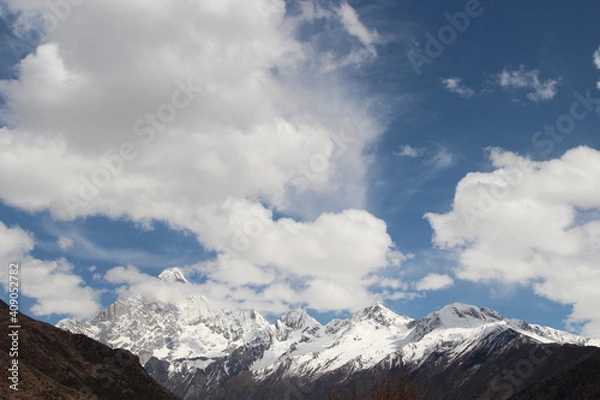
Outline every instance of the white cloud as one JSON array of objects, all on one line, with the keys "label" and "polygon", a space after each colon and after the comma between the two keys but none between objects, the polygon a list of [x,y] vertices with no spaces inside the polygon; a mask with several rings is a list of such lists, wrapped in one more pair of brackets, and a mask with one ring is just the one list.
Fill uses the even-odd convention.
[{"label": "white cloud", "polygon": [[399,150],[392,153],[396,156],[401,157],[409,157],[414,158],[418,157],[423,153],[423,149],[416,148],[410,145],[406,144],[407,145],[402,145]]},{"label": "white cloud", "polygon": [[431,273],[426,276],[416,283],[415,288],[416,290],[425,291],[432,291],[445,289],[453,285],[454,281],[449,275],[443,274]]},{"label": "white cloud", "polygon": [[[216,298],[237,295],[260,296],[239,282],[226,277],[221,270],[247,270],[246,281],[271,285],[264,290],[275,302],[296,300],[298,293],[285,280],[298,276],[315,306],[323,308],[324,288],[331,288],[350,308],[373,297],[362,278],[397,260],[384,223],[362,209],[366,203],[367,147],[385,130],[363,106],[363,96],[349,93],[345,78],[334,69],[342,65],[357,64],[374,55],[378,34],[364,27],[354,9],[345,3],[329,13],[319,7],[305,8],[301,17],[287,15],[284,0],[135,2],[109,1],[81,3],[51,32],[39,47],[16,67],[19,79],[0,81],[0,91],[7,102],[0,115],[8,128],[0,128],[0,197],[6,204],[30,211],[49,210],[55,220],[94,215],[130,219],[143,225],[162,220],[171,228],[193,232],[205,247],[218,253],[209,271],[217,283],[213,290]],[[295,37],[300,25],[310,18],[326,18],[337,34],[358,38],[364,48],[343,51],[312,40],[300,41]],[[23,11],[22,26],[32,26],[34,13],[45,12],[43,4],[9,1],[13,11]],[[274,221],[268,207],[309,221],[287,219]],[[85,249],[86,243],[77,237],[77,249]]]},{"label": "white cloud", "polygon": [[469,173],[458,183],[451,211],[445,214],[429,213],[425,215],[434,230],[434,245],[456,252],[460,264],[456,272],[457,277],[473,281],[497,281],[508,284],[531,286],[537,294],[562,303],[573,305],[573,311],[569,318],[570,322],[584,322],[584,333],[600,336],[600,314],[597,306],[600,302],[600,269],[597,261],[600,255],[600,151],[585,147],[578,147],[567,152],[561,158],[543,162],[535,162],[510,152],[494,149],[490,153],[492,164],[496,169],[489,173]]},{"label": "white cloud", "polygon": [[[49,209],[58,218],[70,218],[64,203],[64,193],[79,198],[87,180],[109,180],[90,201],[72,205],[75,215],[109,214],[129,216],[137,220],[167,219],[185,208],[197,209],[197,205],[218,204],[230,196],[263,199],[274,204],[281,193],[289,195],[299,190],[312,193],[314,202],[335,208],[364,206],[366,161],[362,151],[366,143],[378,136],[380,128],[344,91],[342,82],[334,86],[319,79],[318,71],[308,71],[319,52],[293,39],[293,28],[285,19],[284,2],[266,0],[256,3],[223,1],[219,7],[177,1],[164,10],[154,4],[136,3],[135,7],[119,2],[85,3],[77,7],[37,50],[20,63],[20,80],[0,82],[7,104],[3,118],[15,128],[0,131],[3,159],[1,181],[7,189],[2,195],[6,203],[30,210]],[[173,98],[184,103],[188,101],[179,86],[193,86],[189,104],[180,110],[172,121],[152,127],[151,115],[161,111],[166,115]],[[119,145],[131,141],[135,156],[119,167]],[[107,170],[97,159],[105,153],[111,154],[116,174],[101,175]],[[345,142],[345,128],[335,119],[350,121],[358,135]],[[107,33],[101,36],[88,34],[86,26]],[[15,171],[22,181],[10,178],[8,171]],[[29,161],[25,154],[35,154],[39,162]],[[304,74],[313,72],[310,82],[304,82]],[[295,202],[282,202],[292,208]]]},{"label": "white cloud", "polygon": [[408,145],[402,145],[399,150],[393,152],[393,155],[399,157],[408,157],[412,158],[423,157],[426,164],[431,165],[438,170],[444,169],[454,165],[456,161],[455,155],[445,147],[439,144],[435,150],[430,150],[423,148],[416,148]]},{"label": "white cloud", "polygon": [[461,78],[449,78],[441,80],[443,85],[448,91],[457,94],[462,97],[468,98],[474,96],[475,92],[471,89],[461,84],[462,80]]},{"label": "white cloud", "polygon": [[[286,218],[273,221],[269,211],[248,201],[241,201],[231,205],[234,210],[226,220],[214,221],[213,229],[218,229],[217,235],[223,235],[223,239],[215,241],[214,245],[219,254],[215,259],[184,268],[188,272],[200,273],[207,282],[194,289],[196,294],[202,293],[217,304],[232,306],[232,302],[243,302],[244,306],[267,312],[279,312],[297,302],[303,302],[309,307],[320,311],[343,310],[356,311],[380,298],[380,294],[370,292],[369,288],[380,271],[387,266],[399,266],[406,256],[397,251],[386,230],[386,224],[365,211],[359,210],[346,210],[338,214],[326,213],[312,222],[299,222]],[[157,282],[135,269],[115,270],[122,282],[131,286],[123,289],[127,293],[135,293],[138,289],[150,294],[153,288],[137,285],[148,280],[151,286]],[[228,239],[231,248],[216,247]],[[115,277],[112,273],[106,276],[112,282],[116,282]],[[186,290],[185,294],[172,294],[178,297],[189,294]]]},{"label": "white cloud", "polygon": [[68,237],[62,236],[58,238],[57,243],[60,248],[64,250],[68,249],[72,247],[74,243],[73,239],[72,239]]},{"label": "white cloud", "polygon": [[557,87],[561,79],[550,79],[543,81],[539,78],[540,71],[536,69],[528,71],[521,65],[517,70],[509,70],[505,69],[497,76],[499,85],[505,89],[528,89],[532,91],[527,94],[527,98],[531,101],[535,102],[551,100],[557,93]]},{"label": "white cloud", "polygon": [[361,22],[355,9],[349,5],[345,0],[340,6],[338,10],[339,16],[340,14],[342,24],[349,34],[359,39],[362,44],[373,54],[376,52],[374,46],[380,39],[379,34],[374,30],[370,30]]},{"label": "white cloud", "polygon": [[453,166],[455,162],[455,157],[447,148],[443,147],[439,147],[439,148],[429,161],[436,169],[444,169]]},{"label": "white cloud", "polygon": [[[34,249],[34,240],[31,235],[17,226],[9,228],[0,221],[0,242],[2,246],[0,250],[0,260],[19,263],[19,285],[21,294],[35,300],[34,304],[29,311],[35,315],[66,314],[78,318],[90,317],[99,311],[98,292],[84,284],[84,280],[73,271],[74,266],[64,259],[50,260],[42,260],[34,258],[29,253]],[[4,287],[8,289],[8,271],[7,267],[0,269],[0,278]]]}]

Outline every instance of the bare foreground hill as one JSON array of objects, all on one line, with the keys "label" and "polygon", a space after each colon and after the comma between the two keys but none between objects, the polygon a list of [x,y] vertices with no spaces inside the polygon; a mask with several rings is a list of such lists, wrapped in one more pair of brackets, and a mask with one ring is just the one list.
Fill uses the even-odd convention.
[{"label": "bare foreground hill", "polygon": [[7,333],[10,325],[8,307],[4,301],[0,301],[0,323],[2,327],[0,361],[3,365],[4,377],[0,390],[0,399],[60,400],[90,400],[97,399],[128,400],[137,399],[160,400],[177,400],[175,396],[153,380],[142,367],[137,356],[126,350],[110,348],[83,335],[70,333],[43,322],[32,319],[23,314],[19,314],[18,345],[18,367],[19,377],[18,392],[10,390],[6,376],[7,367],[12,361],[9,351],[12,339]]}]

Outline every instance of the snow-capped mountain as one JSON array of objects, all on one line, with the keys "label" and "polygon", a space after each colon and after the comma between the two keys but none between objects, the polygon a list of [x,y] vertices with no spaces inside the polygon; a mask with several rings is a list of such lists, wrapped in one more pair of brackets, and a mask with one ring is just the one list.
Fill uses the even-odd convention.
[{"label": "snow-capped mountain", "polygon": [[[335,376],[340,379],[377,368],[396,368],[402,366],[407,370],[416,371],[434,360],[443,359],[446,365],[458,363],[479,351],[491,354],[500,351],[500,345],[513,346],[555,344],[559,345],[600,346],[600,340],[582,337],[550,328],[529,324],[523,321],[507,319],[493,310],[459,303],[449,305],[418,320],[396,314],[380,303],[370,306],[346,319],[336,319],[323,326],[301,308],[290,311],[271,325],[256,310],[212,309],[204,297],[193,297],[178,305],[146,300],[140,296],[119,300],[87,322],[70,319],[59,321],[58,327],[76,333],[82,333],[112,347],[128,349],[140,357],[140,361],[155,378],[184,399],[205,398],[223,398],[219,387],[228,381],[237,382],[242,375],[254,382],[254,386],[275,385],[285,379],[301,377],[304,381],[315,382]],[[171,267],[160,274],[159,278],[166,285],[180,285],[188,282],[181,271]]]}]

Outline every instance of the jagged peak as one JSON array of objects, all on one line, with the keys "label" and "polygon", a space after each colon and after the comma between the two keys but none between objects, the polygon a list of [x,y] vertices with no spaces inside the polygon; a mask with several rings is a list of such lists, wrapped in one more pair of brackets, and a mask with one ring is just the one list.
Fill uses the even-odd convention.
[{"label": "jagged peak", "polygon": [[374,305],[369,306],[355,314],[350,318],[355,321],[373,320],[383,324],[389,324],[393,322],[398,322],[399,319],[406,320],[405,322],[412,320],[411,318],[405,317],[400,316],[385,306],[378,300]]},{"label": "jagged peak", "polygon": [[304,308],[299,306],[294,309],[289,311],[286,315],[282,316],[279,320],[280,322],[293,329],[296,329],[309,326],[321,325],[318,321],[308,314]]},{"label": "jagged peak", "polygon": [[377,302],[371,305],[366,307],[361,311],[358,313],[371,313],[375,312],[382,313],[390,313],[396,315],[395,313],[385,306],[382,302],[378,301]]},{"label": "jagged peak", "polygon": [[172,268],[168,268],[164,270],[158,275],[158,279],[159,279],[164,282],[178,282],[187,283],[188,281],[180,270],[179,268],[173,267]]}]

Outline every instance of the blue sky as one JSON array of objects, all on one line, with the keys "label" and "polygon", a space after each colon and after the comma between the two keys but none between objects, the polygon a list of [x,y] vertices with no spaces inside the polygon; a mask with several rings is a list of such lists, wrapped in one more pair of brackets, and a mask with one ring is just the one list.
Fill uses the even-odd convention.
[{"label": "blue sky", "polygon": [[[176,1],[127,7],[116,1],[64,6],[54,11],[43,6],[8,0],[2,2],[0,86],[2,101],[0,140],[0,234],[2,259],[22,261],[23,311],[53,323],[66,316],[87,318],[119,297],[139,292],[171,301],[199,292],[219,306],[253,307],[273,317],[301,303],[323,322],[381,300],[397,313],[419,318],[454,301],[491,307],[506,316],[598,336],[600,332],[599,296],[600,186],[600,29],[597,22],[600,6],[596,2],[440,1],[374,1],[370,2],[266,1],[251,3],[199,1],[196,6]],[[180,267],[193,284],[188,292],[165,294],[153,277],[166,267]]]}]

